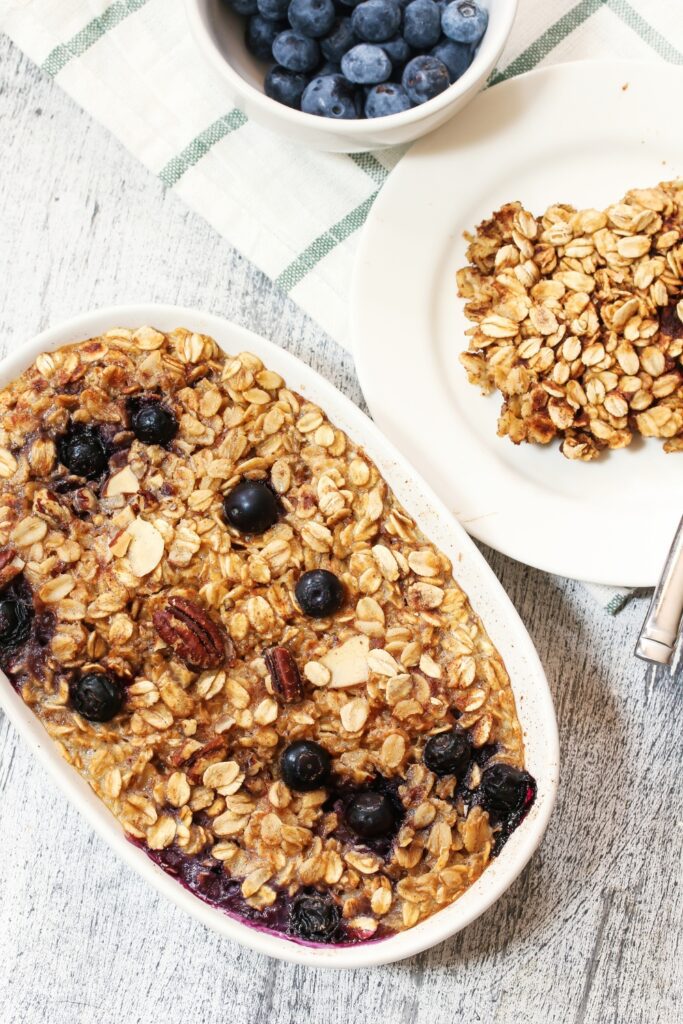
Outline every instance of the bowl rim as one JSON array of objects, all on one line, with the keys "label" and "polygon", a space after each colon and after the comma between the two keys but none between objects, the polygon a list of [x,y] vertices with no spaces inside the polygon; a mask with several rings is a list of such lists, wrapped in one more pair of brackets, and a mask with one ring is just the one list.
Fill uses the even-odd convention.
[{"label": "bowl rim", "polygon": [[291,108],[272,99],[253,86],[235,70],[219,48],[213,36],[204,23],[200,10],[209,0],[184,0],[186,16],[193,36],[199,48],[213,66],[231,85],[237,97],[245,95],[264,113],[296,126],[320,130],[342,138],[351,134],[361,142],[365,135],[377,137],[378,131],[396,129],[418,124],[421,120],[446,108],[467,92],[493,66],[510,35],[520,0],[486,0],[489,10],[492,2],[501,8],[500,20],[497,15],[492,32],[490,23],[472,62],[463,75],[443,92],[427,102],[399,113],[373,119],[361,118],[342,120],[323,118]]},{"label": "bowl rim", "polygon": [[546,772],[538,777],[538,798],[520,828],[515,831],[502,852],[461,897],[412,928],[384,939],[347,946],[310,946],[272,932],[262,931],[205,903],[156,865],[146,853],[128,840],[117,820],[86,782],[61,756],[41,723],[0,670],[0,706],[73,805],[122,860],[154,888],[202,924],[244,946],[282,960],[314,967],[363,968],[399,961],[437,945],[474,921],[508,889],[529,861],[542,839],[556,801],[559,767],[559,742],[552,698],[538,654],[514,606],[486,561],[460,524],[366,414],[332,384],[294,356],[251,331],[220,316],[178,306],[152,303],[102,307],[58,323],[18,346],[0,362],[0,388],[16,378],[41,353],[100,334],[115,326],[131,328],[151,323],[166,331],[182,325],[213,337],[224,351],[229,347],[219,339],[227,335],[245,350],[252,350],[288,379],[289,385],[323,407],[340,427],[367,450],[393,490],[415,488],[414,504],[423,504],[424,514],[436,521],[425,529],[430,532],[437,526],[466,559],[482,589],[479,604],[489,594],[502,621],[496,627],[504,632],[509,657],[518,655],[527,665],[529,673],[512,685],[520,718],[533,721],[543,735],[535,751]]}]

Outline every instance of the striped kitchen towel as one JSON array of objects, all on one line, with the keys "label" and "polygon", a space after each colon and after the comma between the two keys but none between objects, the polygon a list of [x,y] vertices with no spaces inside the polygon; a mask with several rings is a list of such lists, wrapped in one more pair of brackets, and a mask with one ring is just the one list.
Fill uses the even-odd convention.
[{"label": "striped kitchen towel", "polygon": [[[377,194],[403,150],[347,155],[312,152],[262,129],[233,104],[222,80],[206,65],[190,37],[181,0],[0,0],[0,27],[34,61],[94,117],[103,123],[154,173],[270,278],[342,345],[349,348],[347,300],[353,260],[359,232]],[[512,36],[491,80],[501,81],[540,65],[583,58],[613,57],[683,62],[683,0],[522,0]],[[601,588],[595,595],[612,612],[619,609],[627,594]]]}]

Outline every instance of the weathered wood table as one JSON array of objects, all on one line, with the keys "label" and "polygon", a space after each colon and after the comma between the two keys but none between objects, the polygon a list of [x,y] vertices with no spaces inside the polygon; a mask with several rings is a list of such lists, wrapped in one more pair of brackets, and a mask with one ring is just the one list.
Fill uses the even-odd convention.
[{"label": "weathered wood table", "polygon": [[[489,551],[485,552],[532,634],[548,673],[559,717],[563,762],[560,801],[542,848],[514,887],[470,929],[428,953],[396,966],[354,973],[314,971],[270,961],[215,936],[145,887],[88,829],[0,715],[0,1021],[4,1024],[157,1024],[340,1022],[347,1024],[474,1022],[513,1024],[656,1024],[675,1020],[683,995],[681,859],[681,674],[646,669],[632,654],[647,598],[639,596],[615,619],[608,618],[577,583],[552,578]],[[0,48],[0,345],[4,351],[50,324],[98,305],[139,300],[178,302],[223,314],[264,334],[312,364],[357,402],[362,400],[351,359],[123,150],[4,40]],[[610,523],[582,523],[576,527],[609,532]]]}]

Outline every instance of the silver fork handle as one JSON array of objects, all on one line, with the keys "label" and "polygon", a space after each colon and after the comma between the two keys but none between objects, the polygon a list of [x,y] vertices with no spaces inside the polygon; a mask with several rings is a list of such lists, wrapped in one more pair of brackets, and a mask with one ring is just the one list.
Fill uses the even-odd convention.
[{"label": "silver fork handle", "polygon": [[671,661],[676,644],[683,615],[683,520],[682,518],[670,550],[658,585],[656,589],[636,647],[636,655],[645,661],[667,664]]}]

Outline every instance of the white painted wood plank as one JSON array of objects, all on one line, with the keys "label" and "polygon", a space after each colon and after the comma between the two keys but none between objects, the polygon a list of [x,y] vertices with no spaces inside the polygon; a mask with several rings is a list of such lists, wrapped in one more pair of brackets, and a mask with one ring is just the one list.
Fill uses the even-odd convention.
[{"label": "white painted wood plank", "polygon": [[[564,763],[560,802],[543,847],[521,879],[479,922],[447,944],[401,965],[340,975],[274,963],[216,937],[150,892],[90,832],[0,717],[0,1021],[4,1024],[178,1024],[228,1020],[237,1024],[297,1024],[305,1020],[368,1024],[464,1022],[471,1024],[653,1024],[674,1019],[682,996],[680,846],[681,677],[650,673],[631,654],[647,601],[639,597],[615,621],[604,615],[578,585],[554,579],[487,551],[539,647],[557,704]],[[311,363],[356,401],[362,401],[350,358],[199,219],[4,41],[0,47],[0,347],[12,346],[51,323],[96,305],[139,300],[176,301],[224,314],[263,333]]]}]

